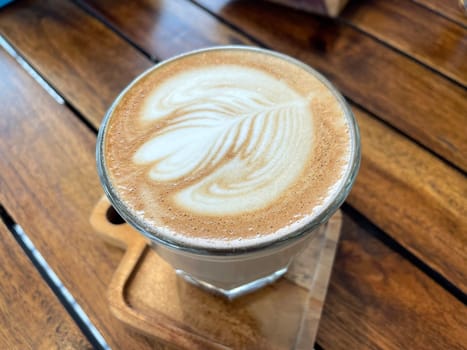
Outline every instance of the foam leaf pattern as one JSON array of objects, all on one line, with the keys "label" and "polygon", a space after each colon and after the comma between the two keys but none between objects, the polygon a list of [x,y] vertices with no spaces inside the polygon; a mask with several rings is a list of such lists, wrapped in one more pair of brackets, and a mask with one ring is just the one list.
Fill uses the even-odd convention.
[{"label": "foam leaf pattern", "polygon": [[190,179],[190,184],[179,191],[174,198],[177,204],[199,213],[209,215],[232,215],[265,207],[280,196],[295,180],[301,173],[311,150],[312,125],[309,107],[310,99],[302,97],[284,83],[258,70],[229,66],[222,66],[214,68],[194,70],[177,76],[162,84],[148,100],[141,115],[141,123],[163,122],[164,127],[157,130],[151,138],[135,152],[133,159],[136,164],[150,165],[149,178],[157,182],[179,182]]}]

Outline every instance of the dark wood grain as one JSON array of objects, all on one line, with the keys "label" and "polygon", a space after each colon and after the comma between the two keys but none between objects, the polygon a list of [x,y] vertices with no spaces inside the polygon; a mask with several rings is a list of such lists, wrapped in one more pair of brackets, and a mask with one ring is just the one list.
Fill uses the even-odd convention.
[{"label": "dark wood grain", "polygon": [[121,252],[104,244],[91,235],[92,229],[88,221],[92,208],[102,194],[95,168],[95,135],[64,106],[58,104],[18,65],[8,57],[4,50],[0,50],[0,102],[1,108],[0,129],[0,201],[16,222],[22,226],[38,249],[84,310],[113,349],[155,349],[163,347],[153,341],[127,329],[110,314],[105,295],[109,281],[121,257]]},{"label": "dark wood grain", "polygon": [[111,103],[120,91],[137,75],[152,65],[139,51],[131,47],[122,39],[98,21],[87,15],[73,4],[65,1],[52,0],[50,1],[22,1],[11,4],[0,12],[0,31],[39,72],[47,72],[46,77],[62,95],[97,127]]},{"label": "dark wood grain", "polygon": [[422,5],[432,10],[437,13],[441,14],[454,21],[466,27],[467,27],[467,15],[461,9],[459,5],[459,0],[411,0]]},{"label": "dark wood grain", "polygon": [[325,349],[459,349],[464,349],[467,342],[467,308],[411,264],[406,260],[370,235],[355,221],[344,214],[343,229],[318,335],[318,343]]},{"label": "dark wood grain", "polygon": [[345,21],[409,55],[465,86],[467,82],[467,30],[461,26],[439,15],[410,1],[404,0],[361,0],[349,3],[342,16]]},{"label": "dark wood grain", "polygon": [[[0,249],[2,253],[0,259],[0,349],[93,349],[69,315],[42,279],[37,271],[6,227],[0,222]],[[4,67],[1,60],[0,67]]]},{"label": "dark wood grain", "polygon": [[158,60],[167,58],[187,51],[215,45],[250,44],[245,37],[217,20],[194,4],[183,0],[174,0],[161,2],[146,0],[116,3],[108,0],[97,1],[77,0],[78,4],[110,25],[125,37],[153,57]]},{"label": "dark wood grain", "polygon": [[345,95],[416,140],[457,165],[467,171],[467,142],[464,131],[467,120],[467,91],[425,67],[385,46],[362,33],[338,21],[327,20],[302,12],[292,10],[266,2],[199,0],[196,1],[225,20],[230,22],[274,49],[291,55],[313,66],[327,75]]},{"label": "dark wood grain", "polygon": [[466,177],[433,155],[421,149],[409,140],[354,106],[353,110],[360,125],[362,149],[362,162],[356,183],[347,201],[419,258],[465,292],[467,292],[467,249],[467,182]]},{"label": "dark wood grain", "polygon": [[[418,257],[453,283],[466,290],[467,273],[463,263],[466,258],[465,246],[466,211],[467,184],[460,173],[381,123],[376,121],[360,109],[354,106],[354,110],[361,126],[363,149],[363,162],[356,186],[349,199],[350,203],[363,213],[380,227],[390,233],[394,238]],[[99,11],[99,15],[116,24],[124,22],[125,14],[131,13],[130,17],[146,18],[141,23],[149,23],[164,11],[161,5],[149,8],[135,5],[123,12],[98,0],[87,0],[88,5],[92,3],[93,11]],[[301,52],[298,46],[293,52],[286,39],[270,39],[273,43],[287,48],[287,52],[299,57],[308,57],[310,50],[305,48]],[[129,29],[128,24],[118,30],[145,46],[143,38],[151,35],[149,27],[144,28],[145,34],[139,34]],[[144,49],[163,59],[169,57],[172,52],[155,42]],[[271,38],[280,37],[278,32],[269,33]],[[446,178],[452,178],[454,185],[445,181]],[[185,21],[190,22],[190,17],[185,17]]]}]

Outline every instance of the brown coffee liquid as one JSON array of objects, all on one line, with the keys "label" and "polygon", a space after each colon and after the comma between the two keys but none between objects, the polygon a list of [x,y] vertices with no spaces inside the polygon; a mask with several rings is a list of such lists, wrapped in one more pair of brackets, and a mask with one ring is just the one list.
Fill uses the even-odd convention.
[{"label": "brown coffee liquid", "polygon": [[220,247],[241,246],[273,239],[291,232],[315,218],[335,195],[349,166],[352,146],[348,123],[342,105],[328,88],[307,69],[286,59],[261,50],[225,49],[194,53],[160,65],[135,82],[125,93],[111,113],[105,132],[104,144],[105,164],[114,192],[146,228],[157,235],[192,245]]}]

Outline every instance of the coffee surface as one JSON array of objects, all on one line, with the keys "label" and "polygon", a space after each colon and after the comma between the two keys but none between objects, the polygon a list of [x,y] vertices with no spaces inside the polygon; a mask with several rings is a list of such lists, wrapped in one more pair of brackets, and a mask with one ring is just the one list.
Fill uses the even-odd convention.
[{"label": "coffee surface", "polygon": [[106,130],[104,141],[105,164],[113,190],[143,226],[157,235],[192,245],[220,247],[241,246],[277,238],[290,232],[313,219],[332,198],[349,164],[351,145],[349,129],[343,108],[331,91],[319,80],[303,67],[271,54],[252,50],[224,49],[192,54],[163,64],[142,77],[127,90],[111,113]]}]

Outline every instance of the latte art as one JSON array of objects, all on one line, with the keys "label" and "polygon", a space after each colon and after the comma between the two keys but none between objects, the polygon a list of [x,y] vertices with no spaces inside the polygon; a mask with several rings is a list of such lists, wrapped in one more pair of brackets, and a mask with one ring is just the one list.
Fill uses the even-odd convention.
[{"label": "latte art", "polygon": [[147,101],[141,111],[140,120],[148,125],[163,121],[164,126],[154,132],[132,157],[135,164],[150,165],[149,178],[155,182],[179,181],[189,177],[194,182],[174,195],[175,203],[187,210],[208,215],[237,214],[263,208],[278,198],[301,173],[311,150],[312,120],[308,106],[311,102],[311,96],[306,98],[299,95],[284,83],[276,80],[258,70],[233,66],[221,66],[204,68],[180,74],[161,85],[155,92],[146,97]]},{"label": "latte art", "polygon": [[161,239],[190,247],[236,249],[280,239],[303,228],[327,209],[344,186],[352,158],[352,137],[343,103],[325,83],[305,66],[271,53],[244,48],[227,48],[193,53],[164,63],[143,74],[114,103],[99,134],[103,176],[108,184],[106,189],[122,206],[137,228]]}]

